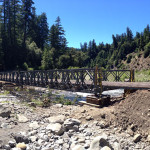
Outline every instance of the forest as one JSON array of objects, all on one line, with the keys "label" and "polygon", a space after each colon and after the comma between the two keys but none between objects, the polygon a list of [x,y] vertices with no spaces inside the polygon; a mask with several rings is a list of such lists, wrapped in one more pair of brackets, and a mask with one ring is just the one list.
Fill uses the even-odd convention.
[{"label": "forest", "polygon": [[61,19],[58,15],[53,25],[49,27],[47,20],[46,12],[39,15],[36,14],[36,9],[34,6],[34,0],[1,0],[0,3],[0,70],[37,70],[41,69],[46,70],[55,69],[78,68],[82,68],[86,67],[91,68],[95,67],[97,65],[104,68],[108,69],[119,68],[123,68],[122,60],[126,60],[129,64],[132,57],[127,55],[134,52],[137,53],[142,50],[145,58],[150,56],[150,30],[149,25],[146,25],[142,32],[136,32],[136,35],[134,37],[131,28],[127,27],[125,32],[120,35],[112,35],[113,42],[110,44],[101,42],[97,45],[94,39],[88,42],[81,43],[81,48],[77,49],[72,47],[67,46],[68,42],[65,36],[65,31],[61,23]]}]

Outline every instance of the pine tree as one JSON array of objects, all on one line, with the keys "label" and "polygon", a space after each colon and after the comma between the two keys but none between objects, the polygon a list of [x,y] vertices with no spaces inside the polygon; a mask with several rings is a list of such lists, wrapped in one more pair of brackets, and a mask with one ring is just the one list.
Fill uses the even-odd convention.
[{"label": "pine tree", "polygon": [[133,34],[130,28],[128,26],[127,29],[127,41],[131,42],[133,39]]}]

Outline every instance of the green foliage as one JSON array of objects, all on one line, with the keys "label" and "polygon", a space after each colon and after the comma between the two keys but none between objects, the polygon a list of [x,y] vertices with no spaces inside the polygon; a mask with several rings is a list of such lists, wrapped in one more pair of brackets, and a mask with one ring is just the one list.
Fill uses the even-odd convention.
[{"label": "green foliage", "polygon": [[127,63],[130,63],[132,58],[132,55],[129,55],[127,59]]},{"label": "green foliage", "polygon": [[28,69],[28,65],[25,61],[22,67],[22,69],[27,71]]},{"label": "green foliage", "polygon": [[[112,35],[113,40],[112,44],[104,43],[100,43],[97,45],[94,39],[88,42],[81,44],[81,49],[71,48],[67,47],[67,40],[65,36],[65,30],[61,24],[61,20],[59,16],[56,19],[55,23],[49,28],[47,21],[47,17],[45,13],[38,15],[36,13],[36,8],[33,7],[33,0],[11,0],[9,1],[4,1],[3,3],[2,12],[0,12],[0,69],[7,70],[20,69],[27,70],[31,70],[28,68],[36,69],[44,69],[44,70],[60,68],[61,69],[65,69],[69,67],[79,67],[77,68],[89,67],[93,68],[96,64],[97,66],[106,68],[111,69],[115,67],[124,67],[121,63],[122,60],[126,60],[127,55],[133,52],[137,52],[144,51],[144,57],[148,57],[150,54],[150,29],[148,24],[145,29],[141,33],[137,32],[135,38],[131,30],[128,26],[126,32],[119,35]],[[132,58],[128,57],[126,62],[130,63],[131,59]]]},{"label": "green foliage", "polygon": [[72,101],[63,97],[65,96],[63,94],[62,96],[56,97],[56,99],[54,103],[59,103],[65,105],[73,105],[75,101]]},{"label": "green foliage", "polygon": [[148,57],[150,54],[150,41],[144,48],[144,58]]},{"label": "green foliage", "polygon": [[150,70],[141,70],[139,71],[135,71],[135,81],[138,82],[149,82],[150,80]]},{"label": "green foliage", "polygon": [[6,90],[2,93],[0,93],[0,95],[7,95],[11,93],[7,90]]}]

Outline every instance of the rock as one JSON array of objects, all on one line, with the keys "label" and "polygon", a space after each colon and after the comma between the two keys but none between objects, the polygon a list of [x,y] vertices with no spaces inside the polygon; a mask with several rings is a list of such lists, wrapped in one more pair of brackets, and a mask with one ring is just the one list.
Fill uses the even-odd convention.
[{"label": "rock", "polygon": [[32,107],[36,107],[36,104],[34,102],[31,102],[27,104]]},{"label": "rock", "polygon": [[14,138],[16,141],[16,143],[22,143],[23,142],[27,144],[31,141],[26,137],[20,134],[16,134],[15,136],[14,134]]},{"label": "rock", "polygon": [[86,119],[88,121],[93,120],[93,117],[91,116],[87,116]]},{"label": "rock", "polygon": [[1,126],[1,128],[6,129],[11,128],[11,126],[7,123],[2,123]]},{"label": "rock", "polygon": [[104,112],[102,115],[101,113],[101,118],[105,119],[106,116]]},{"label": "rock", "polygon": [[11,109],[3,106],[4,105],[0,105],[0,116],[4,118],[5,117],[10,117],[11,111]]},{"label": "rock", "polygon": [[21,150],[21,148],[13,148],[10,150]]},{"label": "rock", "polygon": [[63,105],[61,104],[55,104],[55,106],[59,108],[63,107]]},{"label": "rock", "polygon": [[58,123],[63,124],[65,120],[66,117],[63,115],[58,115],[60,116],[55,116],[47,118],[46,120],[50,121],[48,122],[51,123]]},{"label": "rock", "polygon": [[10,150],[12,148],[8,145],[4,145],[4,149],[6,150]]},{"label": "rock", "polygon": [[110,125],[107,123],[105,122],[107,121],[101,120],[98,124],[102,129],[106,128]]},{"label": "rock", "polygon": [[21,114],[17,114],[18,122],[22,123],[26,123],[28,120],[26,116],[25,118],[25,116]]},{"label": "rock", "polygon": [[18,143],[16,146],[16,148],[20,148],[22,150],[26,150],[27,147],[25,143]]},{"label": "rock", "polygon": [[133,140],[135,143],[139,142],[141,138],[142,138],[140,134],[136,134],[133,139]]},{"label": "rock", "polygon": [[37,139],[37,137],[35,136],[31,136],[30,138],[31,142],[35,142]]},{"label": "rock", "polygon": [[34,130],[39,128],[40,127],[37,121],[35,121],[29,124],[30,129],[31,128],[34,129]]},{"label": "rock", "polygon": [[79,129],[79,127],[78,127],[81,123],[78,119],[74,119],[70,118],[66,120],[65,119],[64,126],[65,130],[67,131],[71,129],[71,130],[78,131]]},{"label": "rock", "polygon": [[73,126],[74,125],[80,125],[82,123],[77,119],[70,118],[66,120],[65,120],[64,124],[65,126],[69,125]]},{"label": "rock", "polygon": [[11,148],[14,148],[16,146],[16,142],[14,141],[9,141],[8,143]]},{"label": "rock", "polygon": [[80,113],[85,113],[87,111],[84,109],[80,111],[82,112]]},{"label": "rock", "polygon": [[114,150],[120,150],[121,148],[120,149],[120,144],[118,142],[114,142],[113,146]]},{"label": "rock", "polygon": [[63,145],[64,142],[63,139],[59,139],[58,141],[57,139],[57,142],[59,145]]},{"label": "rock", "polygon": [[81,138],[79,138],[78,142],[81,143],[85,143],[85,138],[83,137]]},{"label": "rock", "polygon": [[108,146],[104,146],[101,150],[111,150]]},{"label": "rock", "polygon": [[76,146],[71,149],[74,150],[86,150],[82,147],[84,146],[78,145],[76,145]]},{"label": "rock", "polygon": [[147,141],[150,142],[150,135],[147,136]]},{"label": "rock", "polygon": [[106,139],[106,137],[102,136],[97,136],[99,137],[95,137],[93,141],[92,141],[90,145],[90,149],[88,150],[98,150],[103,147],[106,146],[107,146],[111,148],[110,144],[109,143]]},{"label": "rock", "polygon": [[53,123],[55,124],[49,124],[46,128],[47,130],[51,130],[53,132],[57,135],[62,135],[64,132],[62,125],[58,123]]}]

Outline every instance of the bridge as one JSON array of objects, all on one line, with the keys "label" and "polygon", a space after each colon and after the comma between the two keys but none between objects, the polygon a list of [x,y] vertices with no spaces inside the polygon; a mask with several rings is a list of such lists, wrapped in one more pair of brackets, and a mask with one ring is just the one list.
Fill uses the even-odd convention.
[{"label": "bridge", "polygon": [[[44,87],[48,86],[48,87],[56,89],[76,91],[81,91],[95,93],[100,93],[104,90],[102,89],[111,88],[113,89],[116,88],[139,89],[148,89],[150,88],[150,84],[148,83],[133,83],[134,79],[134,70],[104,70],[98,69],[97,67],[93,69],[64,69],[41,71],[18,71],[4,72],[0,72],[0,80],[15,83],[21,85],[26,85]],[[126,80],[129,82],[124,82]]]}]

